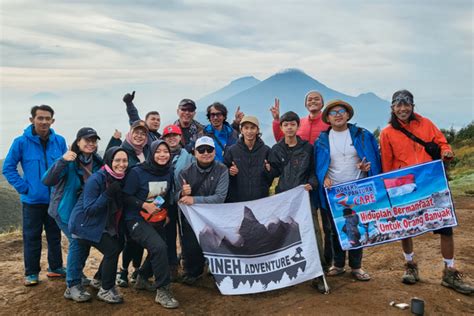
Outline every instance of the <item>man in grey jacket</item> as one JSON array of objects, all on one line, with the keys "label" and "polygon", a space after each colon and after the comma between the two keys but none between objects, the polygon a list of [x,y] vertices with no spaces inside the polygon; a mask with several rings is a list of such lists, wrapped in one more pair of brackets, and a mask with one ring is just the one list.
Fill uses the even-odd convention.
[{"label": "man in grey jacket", "polygon": [[[196,204],[207,204],[224,203],[228,189],[229,179],[227,167],[221,163],[215,160],[215,145],[213,139],[207,136],[203,136],[196,141],[194,152],[196,159],[191,165],[181,171],[178,183],[176,183],[176,198],[180,203],[189,205]],[[193,285],[203,272],[205,262],[202,250],[194,233],[190,225],[184,216],[181,216],[180,221],[181,225],[182,243],[182,248],[184,259],[184,273],[182,282],[188,285]]]}]

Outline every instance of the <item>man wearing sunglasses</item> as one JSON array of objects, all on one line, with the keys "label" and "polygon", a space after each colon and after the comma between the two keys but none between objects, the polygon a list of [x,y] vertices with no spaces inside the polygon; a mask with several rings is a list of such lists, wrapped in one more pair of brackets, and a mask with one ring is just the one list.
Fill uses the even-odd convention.
[{"label": "man wearing sunglasses", "polygon": [[216,102],[208,106],[207,111],[207,117],[210,123],[204,129],[204,134],[210,137],[214,140],[216,147],[215,146],[216,154],[216,160],[223,162],[224,160],[224,151],[227,147],[236,143],[239,135],[239,125],[243,115],[239,108],[236,110],[235,119],[232,125],[231,125],[226,121],[228,112],[226,106],[218,102]]},{"label": "man wearing sunglasses", "polygon": [[[433,159],[424,146],[410,138],[403,130],[408,132],[425,142],[434,142],[438,147],[439,158],[448,161],[453,158],[454,154],[445,137],[439,129],[429,120],[414,112],[414,101],[413,94],[407,90],[400,90],[393,93],[391,109],[392,111],[389,125],[381,131],[380,138],[383,171],[386,172],[421,163],[432,161]],[[433,232],[440,235],[441,252],[445,268],[443,269],[442,285],[464,294],[470,294],[474,292],[474,287],[462,279],[462,274],[454,267],[454,247],[453,230],[450,226]],[[418,267],[414,260],[413,238],[402,239],[402,246],[406,262],[405,271],[401,281],[406,284],[414,284],[419,280]]]},{"label": "man wearing sunglasses", "polygon": [[[176,186],[176,199],[181,203],[189,205],[196,204],[205,204],[224,203],[227,195],[229,180],[229,176],[227,167],[215,159],[216,154],[214,140],[206,135],[196,140],[196,145],[194,153],[196,160],[192,164],[181,171]],[[193,285],[202,274],[204,270],[204,258],[202,250],[192,229],[185,217],[180,214],[180,219],[182,238],[182,248],[184,259],[184,273],[182,279],[183,284]]]},{"label": "man wearing sunglasses", "polygon": [[[340,246],[334,221],[329,210],[328,202],[324,193],[324,187],[328,187],[345,182],[381,173],[380,156],[376,140],[372,133],[363,128],[347,123],[353,117],[354,111],[350,104],[341,100],[333,100],[328,103],[322,115],[322,120],[330,126],[329,130],[321,133],[314,145],[316,173],[318,180],[318,185],[324,234],[324,255],[326,263],[331,264],[327,276],[337,276],[345,273],[345,262],[346,254]],[[370,281],[370,275],[362,269],[362,248],[348,251],[349,263],[352,276],[359,281]]]}]

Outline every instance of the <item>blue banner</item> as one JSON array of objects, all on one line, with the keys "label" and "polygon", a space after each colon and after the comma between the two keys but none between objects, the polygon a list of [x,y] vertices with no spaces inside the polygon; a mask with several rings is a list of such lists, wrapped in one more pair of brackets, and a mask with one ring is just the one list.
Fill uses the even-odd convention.
[{"label": "blue banner", "polygon": [[438,160],[358,180],[344,183],[326,189],[326,195],[328,199],[331,212],[336,224],[339,239],[342,249],[347,250],[376,245],[418,235],[445,227],[457,226],[457,221],[451,195],[442,161]]}]

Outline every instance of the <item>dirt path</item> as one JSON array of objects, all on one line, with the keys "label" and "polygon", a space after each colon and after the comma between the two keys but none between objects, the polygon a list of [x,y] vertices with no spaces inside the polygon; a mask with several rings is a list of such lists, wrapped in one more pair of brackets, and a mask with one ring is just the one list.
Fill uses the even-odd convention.
[{"label": "dirt path", "polygon": [[[425,300],[426,315],[474,315],[474,296],[466,296],[447,289],[439,285],[443,265],[439,249],[439,237],[429,233],[423,235],[415,239],[415,253],[419,264],[422,281],[412,286],[403,285],[400,281],[403,270],[403,259],[399,243],[386,244],[365,250],[364,259],[364,266],[373,278],[369,283],[354,282],[348,273],[341,277],[327,278],[333,292],[329,295],[322,295],[313,290],[308,282],[289,288],[261,294],[241,296],[221,296],[209,277],[200,281],[196,287],[189,287],[179,284],[174,284],[173,289],[182,307],[173,311],[165,310],[153,302],[154,297],[153,293],[138,293],[130,289],[124,289],[125,303],[117,306],[108,305],[95,299],[91,302],[80,304],[65,300],[62,296],[65,288],[64,280],[47,280],[43,271],[40,276],[43,282],[35,287],[27,288],[22,285],[23,277],[22,244],[20,233],[0,236],[0,314],[6,315],[25,314],[44,314],[89,315],[127,315],[131,314],[150,315],[154,314],[223,315],[273,314],[290,315],[306,315],[327,314],[334,315],[371,314],[378,315],[382,314],[409,315],[410,311],[402,311],[388,305],[390,301],[404,302],[408,303],[412,297],[419,297]],[[458,218],[460,225],[455,229],[456,259],[457,266],[470,276],[471,283],[474,278],[474,213],[474,198],[460,198],[456,200]],[[86,274],[92,276],[99,263],[100,255],[94,250],[86,268]],[[47,267],[45,253],[43,249],[42,268]],[[89,289],[95,294],[95,290]]]}]

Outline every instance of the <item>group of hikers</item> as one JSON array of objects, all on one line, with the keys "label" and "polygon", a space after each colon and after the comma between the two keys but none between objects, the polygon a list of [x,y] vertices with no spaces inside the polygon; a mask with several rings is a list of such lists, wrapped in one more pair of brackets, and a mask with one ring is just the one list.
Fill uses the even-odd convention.
[{"label": "group of hikers", "polygon": [[[50,127],[54,122],[54,110],[46,104],[31,108],[30,126],[14,141],[3,164],[3,174],[20,195],[22,200],[25,286],[39,284],[42,230],[45,229],[48,246],[48,278],[65,277],[67,286],[63,297],[79,302],[89,301],[92,296],[85,286],[98,288],[97,298],[108,303],[123,303],[123,296],[117,287],[132,286],[136,289],[156,292],[155,301],[167,309],[180,306],[170,288],[171,281],[193,286],[205,272],[206,261],[192,227],[180,211],[179,204],[204,204],[247,201],[267,197],[274,179],[278,178],[275,194],[303,185],[310,195],[314,221],[322,265],[327,276],[335,277],[345,274],[346,256],[353,279],[368,282],[372,277],[362,267],[363,248],[345,251],[341,247],[324,189],[345,182],[438,159],[448,161],[453,158],[453,153],[443,134],[431,121],[414,112],[414,97],[407,89],[393,93],[389,124],[380,132],[380,147],[372,132],[348,122],[354,116],[355,107],[342,100],[331,100],[326,105],[320,92],[309,91],[303,100],[309,115],[302,118],[292,111],[281,114],[278,98],[271,107],[273,133],[277,143],[271,148],[262,141],[259,119],[254,116],[244,115],[238,107],[232,124],[227,121],[229,114],[225,105],[216,101],[207,107],[208,126],[195,121],[196,105],[192,99],[183,99],[178,105],[176,121],[159,131],[161,118],[158,111],[149,112],[142,121],[134,104],[135,92],[123,96],[131,127],[123,140],[119,131],[115,131],[102,158],[98,153],[99,134],[91,127],[81,127],[70,146]],[[433,232],[440,235],[444,267],[441,284],[464,294],[472,294],[474,289],[455,267],[453,228],[442,228]],[[405,268],[402,283],[413,284],[420,280],[411,237],[402,240]],[[92,246],[103,254],[100,265],[92,279],[82,273]],[[66,268],[63,263],[61,248],[61,231],[69,241]],[[322,293],[328,291],[322,276],[312,280],[312,285]],[[413,139],[409,134],[424,141],[425,145]],[[427,150],[426,142],[434,146],[434,150]],[[323,234],[320,229],[319,216],[322,221]],[[22,176],[18,169],[19,162],[23,171]],[[134,273],[128,273],[132,263]],[[178,255],[177,239],[181,250]]]}]

